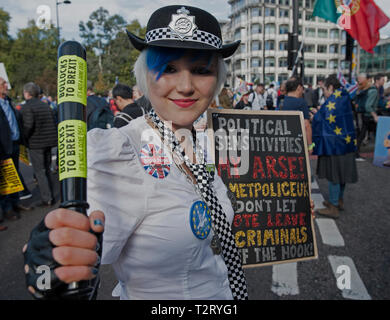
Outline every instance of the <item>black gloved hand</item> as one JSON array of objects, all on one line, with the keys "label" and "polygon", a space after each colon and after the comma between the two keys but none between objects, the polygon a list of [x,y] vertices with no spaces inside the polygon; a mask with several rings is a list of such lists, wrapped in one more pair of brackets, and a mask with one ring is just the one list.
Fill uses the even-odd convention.
[{"label": "black gloved hand", "polygon": [[[71,285],[67,284],[59,279],[55,274],[54,269],[60,266],[53,258],[52,251],[55,246],[49,241],[49,234],[50,230],[45,226],[44,219],[32,230],[26,249],[24,247],[24,264],[26,279],[26,284],[29,291],[35,299],[46,300],[57,300],[61,299],[76,300],[89,300],[96,299],[98,286],[100,281],[98,276],[91,280],[81,281]],[[98,239],[98,242],[96,250],[99,257],[99,263],[94,267],[97,271],[100,265],[100,259],[102,251],[102,234],[91,231]]]}]

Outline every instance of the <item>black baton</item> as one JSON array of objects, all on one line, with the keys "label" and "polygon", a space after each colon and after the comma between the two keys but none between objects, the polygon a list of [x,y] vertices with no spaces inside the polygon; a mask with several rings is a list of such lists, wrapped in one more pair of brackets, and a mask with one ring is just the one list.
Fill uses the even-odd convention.
[{"label": "black baton", "polygon": [[[86,115],[87,93],[87,74],[86,51],[84,47],[79,43],[75,41],[66,41],[59,46],[58,51],[58,81],[57,85],[58,115],[59,122],[58,127],[58,143],[59,173],[61,202],[60,207],[76,211],[87,215],[87,210],[89,206],[87,202],[87,156],[86,152],[87,142],[86,136],[87,132]],[[91,285],[90,281],[80,281],[82,282],[70,284],[66,293],[62,295],[62,298],[76,299],[90,299],[89,295],[80,295],[80,291],[90,291]]]}]

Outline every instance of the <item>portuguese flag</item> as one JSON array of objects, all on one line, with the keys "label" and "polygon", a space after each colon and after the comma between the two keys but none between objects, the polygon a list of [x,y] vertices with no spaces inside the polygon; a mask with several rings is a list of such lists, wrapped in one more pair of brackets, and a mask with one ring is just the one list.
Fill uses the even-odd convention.
[{"label": "portuguese flag", "polygon": [[[390,20],[386,15],[376,4],[373,0],[317,0],[314,9],[313,16],[317,16],[340,25],[356,40],[357,40],[361,47],[368,52],[373,53],[373,49],[376,45],[380,38],[379,30],[387,24]],[[349,7],[349,13],[342,8]],[[344,16],[342,18],[342,11]]]}]

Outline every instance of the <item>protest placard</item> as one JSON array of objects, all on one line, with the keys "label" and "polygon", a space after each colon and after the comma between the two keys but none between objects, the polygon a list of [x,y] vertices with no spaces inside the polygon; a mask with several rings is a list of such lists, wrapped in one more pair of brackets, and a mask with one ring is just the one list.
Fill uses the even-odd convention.
[{"label": "protest placard", "polygon": [[22,184],[12,159],[11,158],[4,160],[0,161],[0,195],[6,195],[18,192],[24,190],[24,188]]},{"label": "protest placard", "polygon": [[30,163],[28,154],[27,149],[24,145],[20,145],[19,160],[25,164],[29,166],[31,166],[31,163]]},{"label": "protest placard", "polygon": [[310,166],[307,148],[303,117],[301,112],[221,110],[209,110],[208,115],[210,137],[216,170],[226,185],[233,200],[235,214],[232,227],[236,245],[241,252],[243,265],[249,267],[317,258],[317,249],[310,204]]},{"label": "protest placard", "polygon": [[373,164],[380,167],[386,168],[390,168],[390,117],[378,117],[378,122],[376,131],[375,146],[374,157]]}]

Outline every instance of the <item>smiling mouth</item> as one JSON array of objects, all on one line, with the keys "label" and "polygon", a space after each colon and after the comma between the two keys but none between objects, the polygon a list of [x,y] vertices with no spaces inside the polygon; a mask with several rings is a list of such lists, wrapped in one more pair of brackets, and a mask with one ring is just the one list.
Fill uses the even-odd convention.
[{"label": "smiling mouth", "polygon": [[188,108],[192,106],[196,101],[197,103],[197,99],[170,99],[171,101],[181,108]]}]

